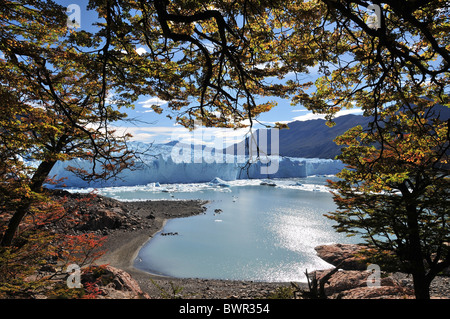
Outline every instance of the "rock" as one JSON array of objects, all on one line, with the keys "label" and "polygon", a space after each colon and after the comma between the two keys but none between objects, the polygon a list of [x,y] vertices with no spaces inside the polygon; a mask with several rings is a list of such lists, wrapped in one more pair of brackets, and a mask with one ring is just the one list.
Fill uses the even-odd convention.
[{"label": "rock", "polygon": [[99,209],[95,215],[92,215],[92,218],[84,224],[77,228],[81,230],[97,230],[106,228],[111,229],[119,228],[123,222],[124,219],[123,216],[112,210],[104,209]]},{"label": "rock", "polygon": [[344,299],[413,299],[414,295],[413,290],[398,286],[384,286],[380,287],[362,287],[348,290],[340,293],[337,298]]},{"label": "rock", "polygon": [[[332,275],[327,284],[324,286],[326,295],[329,295],[342,292],[343,291],[361,287],[367,287],[367,280],[371,272],[367,271],[347,270],[339,271]],[[395,286],[396,284],[394,280],[390,276],[385,278],[381,278],[380,282],[381,286]],[[331,270],[325,270],[323,271],[315,271],[318,281]]]},{"label": "rock", "polygon": [[[371,287],[367,286],[367,280],[371,272],[367,271],[347,270],[341,270],[332,275],[324,286],[325,294],[329,297],[339,299],[339,298],[348,299],[374,299],[387,298],[391,299],[396,298],[410,298],[414,295],[413,291],[410,287],[406,287],[400,284],[391,276],[380,278],[380,286],[376,287]],[[324,277],[330,270],[314,271],[311,275],[315,274],[318,280]]]},{"label": "rock", "polygon": [[276,183],[272,182],[266,182],[264,181],[260,183],[260,185],[265,186],[273,186],[271,187],[277,186]]},{"label": "rock", "polygon": [[148,294],[144,293],[137,282],[126,272],[120,269],[107,265],[103,267],[94,266],[90,274],[83,275],[82,283],[91,282],[98,284],[101,292],[101,296],[106,296],[106,298],[134,299],[141,298],[149,299]]},{"label": "rock", "polygon": [[143,223],[137,219],[139,217],[135,212],[131,213],[125,204],[111,198],[90,194],[70,193],[66,191],[52,190],[51,195],[54,200],[60,202],[65,209],[67,214],[70,218],[64,218],[54,223],[53,227],[56,232],[79,232],[100,231],[99,235],[110,232],[108,230],[129,227],[133,224]]},{"label": "rock", "polygon": [[315,247],[317,254],[320,258],[333,265],[342,269],[347,270],[367,270],[367,263],[363,258],[355,255],[368,247],[367,246],[352,244],[333,244],[331,245],[322,245]]}]

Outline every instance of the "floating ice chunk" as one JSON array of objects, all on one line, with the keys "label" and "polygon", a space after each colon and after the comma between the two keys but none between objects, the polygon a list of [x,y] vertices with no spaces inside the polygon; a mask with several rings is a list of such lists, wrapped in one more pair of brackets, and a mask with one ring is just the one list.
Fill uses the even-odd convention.
[{"label": "floating ice chunk", "polygon": [[152,183],[148,183],[147,186],[147,187],[152,188],[159,187],[161,186],[159,182],[150,182]]},{"label": "floating ice chunk", "polygon": [[217,177],[216,177],[208,183],[210,184],[208,185],[212,186],[229,187],[230,187],[230,184],[227,183],[221,179]]},{"label": "floating ice chunk", "polygon": [[266,186],[277,186],[277,184],[271,181],[263,181],[259,184],[261,185]]}]

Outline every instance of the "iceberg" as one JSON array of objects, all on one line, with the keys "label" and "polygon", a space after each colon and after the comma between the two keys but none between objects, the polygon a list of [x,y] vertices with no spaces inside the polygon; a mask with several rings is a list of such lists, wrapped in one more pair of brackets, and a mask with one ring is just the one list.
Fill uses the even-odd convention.
[{"label": "iceberg", "polygon": [[[149,144],[134,142],[130,146],[140,150],[149,149],[145,154],[139,156],[141,161],[134,170],[125,170],[115,178],[103,181],[87,182],[81,179],[66,169],[69,165],[89,171],[92,164],[88,161],[76,159],[65,162],[57,162],[49,175],[58,178],[66,178],[64,184],[70,188],[105,187],[147,185],[158,187],[162,184],[208,183],[212,185],[226,187],[230,186],[227,182],[232,181],[250,179],[294,178],[315,175],[334,175],[344,168],[344,164],[340,160],[309,158],[276,157],[272,156],[268,159],[255,160],[254,158],[246,156],[246,161],[242,161],[242,156],[225,154],[222,161],[201,161],[197,159],[191,162],[172,159],[172,145],[153,145],[149,148]],[[273,160],[277,161],[277,170],[272,174],[267,174],[265,168],[269,166]]]},{"label": "iceberg", "polygon": [[230,187],[230,184],[227,183],[218,177],[215,178],[211,181],[209,183],[210,186],[215,186],[226,187]]}]

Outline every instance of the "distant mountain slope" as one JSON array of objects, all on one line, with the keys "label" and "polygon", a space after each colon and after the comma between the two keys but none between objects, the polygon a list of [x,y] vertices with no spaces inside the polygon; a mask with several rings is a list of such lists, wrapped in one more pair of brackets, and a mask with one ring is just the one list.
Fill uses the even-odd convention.
[{"label": "distant mountain slope", "polygon": [[[316,158],[333,159],[340,154],[342,146],[338,146],[333,140],[344,133],[349,129],[358,125],[366,128],[371,119],[360,115],[345,115],[334,119],[336,125],[332,127],[328,127],[325,120],[320,119],[303,121],[296,121],[288,123],[289,129],[282,129],[279,133],[279,154],[282,156],[309,158]],[[438,116],[444,120],[450,118],[450,108],[438,104],[434,109],[434,116]],[[248,154],[248,139],[229,147],[233,147],[236,155],[237,145],[242,146],[242,143],[246,143],[246,154]],[[270,134],[268,134],[268,150],[270,154]]]},{"label": "distant mountain slope", "polygon": [[[341,146],[336,145],[333,141],[336,137],[342,134],[349,129],[358,125],[366,126],[370,119],[357,115],[346,115],[335,119],[336,126],[328,127],[325,120],[320,119],[303,121],[296,121],[288,123],[289,129],[283,129],[279,131],[279,153],[281,156],[310,158],[317,158],[334,159],[340,152]],[[238,147],[242,147],[243,143],[246,143],[246,154],[248,154],[248,137],[246,140],[229,147],[227,151],[231,152],[230,148],[234,148],[234,154],[236,154]],[[268,150],[270,154],[271,134],[267,134],[268,144]]]},{"label": "distant mountain slope", "polygon": [[335,119],[336,126],[328,127],[325,120],[317,119],[318,120],[298,121],[288,123],[289,129],[280,130],[279,135],[279,143],[280,155],[292,157],[319,158],[333,158],[340,153],[342,147],[337,145],[333,140],[338,136],[341,135],[349,129],[358,125],[366,127],[370,119],[359,115],[346,115]]}]

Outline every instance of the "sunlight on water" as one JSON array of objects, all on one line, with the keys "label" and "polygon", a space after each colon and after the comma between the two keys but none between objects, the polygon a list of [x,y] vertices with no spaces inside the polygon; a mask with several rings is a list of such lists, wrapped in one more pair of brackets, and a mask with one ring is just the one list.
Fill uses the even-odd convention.
[{"label": "sunlight on water", "polygon": [[[326,269],[332,266],[316,256],[315,247],[322,244],[337,243],[357,243],[357,238],[350,239],[341,234],[337,234],[332,227],[333,222],[322,215],[335,209],[335,205],[325,186],[326,176],[291,180],[276,180],[276,187],[260,185],[260,180],[230,182],[230,187],[218,187],[207,183],[197,184],[151,185],[132,187],[120,187],[99,189],[100,194],[123,200],[172,199],[205,199],[210,200],[206,214],[185,218],[169,220],[166,224],[163,232],[177,232],[179,236],[162,236],[158,234],[142,247],[135,262],[136,267],[145,271],[177,277],[194,277],[198,278],[267,281],[306,281],[304,274],[305,270]],[[215,209],[221,209],[221,214],[215,213]]]}]

